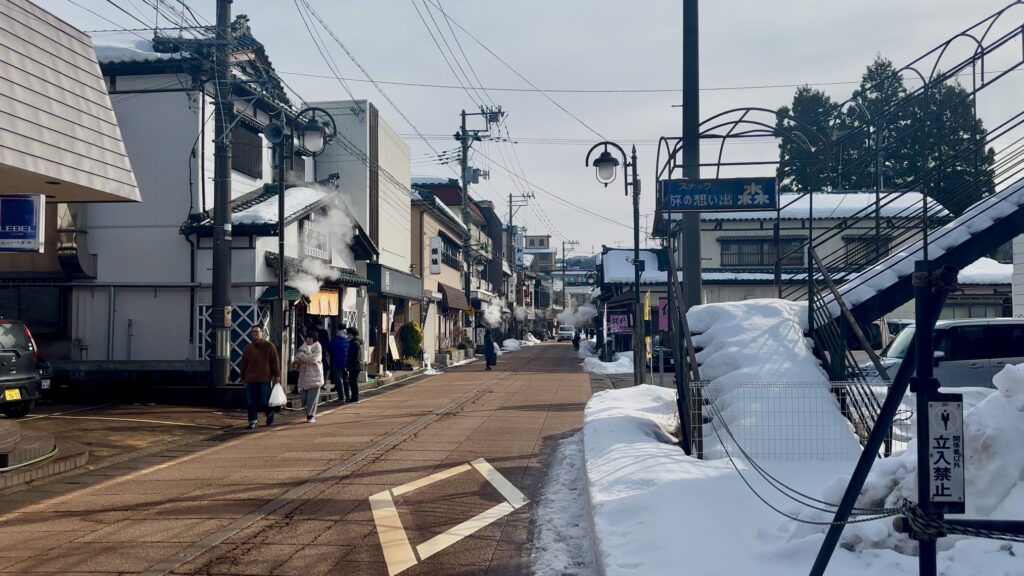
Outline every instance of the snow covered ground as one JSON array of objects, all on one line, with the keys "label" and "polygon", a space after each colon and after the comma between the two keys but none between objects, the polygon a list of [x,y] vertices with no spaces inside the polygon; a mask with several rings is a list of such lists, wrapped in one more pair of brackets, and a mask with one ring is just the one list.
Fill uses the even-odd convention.
[{"label": "snow covered ground", "polygon": [[587,502],[586,489],[582,482],[584,465],[582,434],[578,433],[562,441],[554,457],[545,488],[542,493],[535,512],[536,529],[531,548],[531,561],[535,576],[595,576],[593,540]]},{"label": "snow covered ground", "polygon": [[[673,390],[648,385],[597,393],[587,405],[583,432],[584,476],[578,482],[588,490],[597,571],[610,575],[684,574],[691,575],[748,574],[787,576],[808,572],[822,540],[832,513],[810,509],[796,500],[810,500],[775,490],[736,449],[736,441],[719,441],[732,429],[740,446],[755,448],[752,460],[780,481],[806,495],[825,502],[839,501],[860,450],[854,435],[829,398],[826,379],[803,338],[806,316],[802,305],[774,300],[698,306],[688,316],[698,346],[703,347],[700,358],[710,394],[715,394],[712,423],[705,425],[705,446],[725,446],[731,456],[701,460],[688,456],[675,444],[679,426]],[[1018,447],[1024,430],[1024,365],[1005,369],[995,380],[999,393],[971,390],[965,400],[968,518],[1024,518],[1024,451]],[[874,574],[917,574],[916,542],[892,530],[889,517],[848,526],[829,566],[828,576]],[[1024,545],[951,536],[940,540],[939,569],[945,576],[1024,575]],[[916,494],[916,454],[912,440],[905,454],[877,461],[857,505],[887,509]],[[821,393],[820,403],[783,413],[781,424],[747,426],[794,403],[788,392],[750,394],[746,383],[765,382],[800,382],[802,398]],[[815,458],[812,437],[830,436],[830,458]],[[790,450],[778,458],[780,446]],[[758,446],[768,446],[760,456]]]}]

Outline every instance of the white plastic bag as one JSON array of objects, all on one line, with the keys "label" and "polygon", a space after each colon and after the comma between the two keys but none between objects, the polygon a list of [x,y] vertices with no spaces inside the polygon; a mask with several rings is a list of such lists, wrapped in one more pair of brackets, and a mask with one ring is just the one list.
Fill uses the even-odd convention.
[{"label": "white plastic bag", "polygon": [[287,401],[286,395],[281,384],[278,383],[273,386],[268,403],[269,406],[273,408],[279,407],[285,405]]}]

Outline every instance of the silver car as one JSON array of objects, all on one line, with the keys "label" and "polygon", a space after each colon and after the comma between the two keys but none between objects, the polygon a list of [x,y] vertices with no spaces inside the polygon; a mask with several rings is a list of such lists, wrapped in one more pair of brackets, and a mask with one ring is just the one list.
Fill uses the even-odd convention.
[{"label": "silver car", "polygon": [[[934,331],[934,375],[942,387],[993,387],[992,377],[1007,365],[1024,363],[1024,318],[979,318],[975,319],[943,320],[937,322]],[[915,332],[915,326],[909,326],[900,331],[895,340],[882,352],[881,359],[890,377],[894,377],[899,366],[905,357]],[[861,367],[868,378],[877,377],[877,371],[868,363]]]}]

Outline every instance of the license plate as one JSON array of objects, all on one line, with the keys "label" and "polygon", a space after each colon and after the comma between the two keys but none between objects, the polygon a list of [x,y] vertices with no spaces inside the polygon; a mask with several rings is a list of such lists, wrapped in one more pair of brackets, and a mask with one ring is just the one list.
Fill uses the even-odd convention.
[{"label": "license plate", "polygon": [[6,389],[4,392],[4,399],[7,401],[16,401],[21,400],[21,394],[19,389]]},{"label": "license plate", "polygon": [[43,379],[41,383],[41,388],[45,390],[49,389],[50,387],[50,380],[48,379]]}]

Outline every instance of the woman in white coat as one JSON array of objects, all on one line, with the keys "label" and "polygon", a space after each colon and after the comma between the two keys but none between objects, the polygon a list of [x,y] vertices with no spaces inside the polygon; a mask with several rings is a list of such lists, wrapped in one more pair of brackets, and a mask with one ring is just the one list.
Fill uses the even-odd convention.
[{"label": "woman in white coat", "polygon": [[299,370],[298,388],[301,400],[306,413],[307,422],[314,423],[316,414],[320,391],[324,381],[323,376],[322,350],[315,333],[308,333],[305,337],[304,344],[299,347],[294,360],[298,364]]}]

